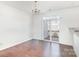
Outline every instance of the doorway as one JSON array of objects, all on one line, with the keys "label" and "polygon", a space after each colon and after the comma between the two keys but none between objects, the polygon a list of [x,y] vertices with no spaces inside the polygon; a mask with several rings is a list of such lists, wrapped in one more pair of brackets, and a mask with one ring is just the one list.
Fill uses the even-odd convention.
[{"label": "doorway", "polygon": [[44,28],[43,26],[44,30],[43,28],[44,32],[43,30],[44,34],[44,40],[47,41],[55,42],[59,42],[59,20],[55,19],[45,19],[43,20],[43,24]]}]

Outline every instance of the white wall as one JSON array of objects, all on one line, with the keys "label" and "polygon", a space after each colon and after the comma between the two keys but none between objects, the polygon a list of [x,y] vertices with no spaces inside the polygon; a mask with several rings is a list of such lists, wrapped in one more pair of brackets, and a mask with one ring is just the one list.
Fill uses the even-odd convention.
[{"label": "white wall", "polygon": [[71,34],[71,33],[68,27],[61,23],[60,25],[59,34],[59,41],[61,44],[72,45],[72,39],[73,41]]},{"label": "white wall", "polygon": [[22,11],[16,9],[8,6],[2,3],[0,5],[0,50],[7,48],[20,43],[31,39],[30,35],[31,37],[30,33],[31,35],[31,28],[30,30],[31,26],[31,19],[29,14],[25,13]]},{"label": "white wall", "polygon": [[32,18],[33,22],[33,26],[32,30],[33,34],[32,32],[33,37],[31,38],[36,39],[40,39],[41,41],[42,37],[42,15],[33,15],[33,20]]}]

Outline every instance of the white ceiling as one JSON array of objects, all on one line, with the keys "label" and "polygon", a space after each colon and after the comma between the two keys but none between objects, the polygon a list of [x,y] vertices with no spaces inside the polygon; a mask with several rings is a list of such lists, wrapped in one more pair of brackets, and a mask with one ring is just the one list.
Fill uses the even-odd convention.
[{"label": "white ceiling", "polygon": [[[40,10],[41,10],[41,13],[44,13],[48,11],[54,11],[55,10],[67,8],[79,6],[79,1],[38,1]],[[16,8],[25,12],[27,12],[31,13],[32,11],[32,9],[34,1],[7,1],[5,2],[6,1],[2,2],[12,7]]]}]

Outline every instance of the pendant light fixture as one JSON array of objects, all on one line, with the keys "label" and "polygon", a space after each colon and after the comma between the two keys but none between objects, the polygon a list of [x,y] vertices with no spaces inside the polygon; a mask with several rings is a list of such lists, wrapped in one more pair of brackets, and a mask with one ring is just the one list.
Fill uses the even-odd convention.
[{"label": "pendant light fixture", "polygon": [[38,1],[34,1],[33,7],[32,10],[32,14],[38,15],[40,12],[39,5]]}]

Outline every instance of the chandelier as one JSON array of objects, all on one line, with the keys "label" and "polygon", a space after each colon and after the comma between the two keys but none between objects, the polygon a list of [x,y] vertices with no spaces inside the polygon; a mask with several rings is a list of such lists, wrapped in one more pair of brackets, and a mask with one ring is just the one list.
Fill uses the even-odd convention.
[{"label": "chandelier", "polygon": [[34,4],[32,10],[32,14],[39,14],[40,13],[38,1],[34,1]]}]

